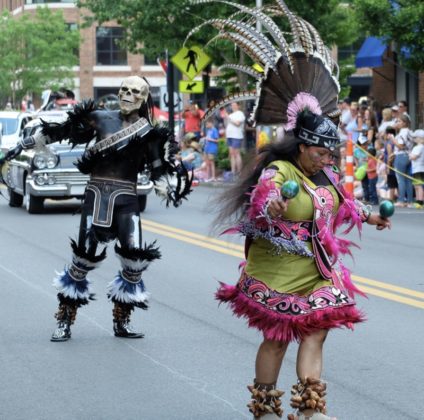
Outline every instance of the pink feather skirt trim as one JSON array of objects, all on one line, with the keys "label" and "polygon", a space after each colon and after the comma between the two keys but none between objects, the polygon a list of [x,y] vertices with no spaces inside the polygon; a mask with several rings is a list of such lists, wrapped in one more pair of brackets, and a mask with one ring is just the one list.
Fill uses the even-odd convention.
[{"label": "pink feather skirt trim", "polygon": [[279,293],[270,289],[263,283],[243,273],[238,286],[233,286],[222,283],[216,294],[216,300],[228,303],[234,314],[238,317],[245,317],[248,321],[248,325],[261,331],[266,339],[285,342],[300,341],[307,336],[320,330],[345,327],[353,330],[353,325],[366,320],[365,315],[355,307],[355,303],[351,298],[335,287],[324,287],[317,290],[310,295],[305,297],[296,295]]}]

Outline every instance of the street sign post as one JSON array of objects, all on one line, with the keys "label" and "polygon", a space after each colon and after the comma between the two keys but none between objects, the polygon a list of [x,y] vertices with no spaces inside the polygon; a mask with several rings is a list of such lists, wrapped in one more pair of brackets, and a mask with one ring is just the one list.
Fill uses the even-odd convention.
[{"label": "street sign post", "polygon": [[189,48],[183,46],[171,59],[172,63],[184,74],[191,80],[203,70],[209,63],[211,59],[199,46],[194,46]]},{"label": "street sign post", "polygon": [[204,92],[204,83],[203,81],[193,80],[187,81],[189,80],[181,80],[179,83],[179,90],[181,93],[196,94],[200,94]]}]

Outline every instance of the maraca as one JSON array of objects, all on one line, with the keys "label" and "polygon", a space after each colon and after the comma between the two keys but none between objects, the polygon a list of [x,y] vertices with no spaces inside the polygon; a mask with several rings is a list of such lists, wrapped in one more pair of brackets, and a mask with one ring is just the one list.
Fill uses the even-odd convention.
[{"label": "maraca", "polygon": [[388,200],[385,200],[381,202],[379,208],[379,213],[381,217],[385,219],[391,217],[394,213],[395,208],[393,203],[392,202]]},{"label": "maraca", "polygon": [[289,180],[285,182],[284,182],[281,188],[281,193],[282,197],[286,200],[294,198],[299,192],[299,186],[297,182],[293,180]]}]

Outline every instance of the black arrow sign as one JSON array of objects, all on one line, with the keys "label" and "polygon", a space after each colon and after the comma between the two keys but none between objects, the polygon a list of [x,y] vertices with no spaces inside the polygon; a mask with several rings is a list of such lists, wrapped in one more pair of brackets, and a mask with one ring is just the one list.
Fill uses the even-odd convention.
[{"label": "black arrow sign", "polygon": [[187,84],[186,89],[190,91],[198,84],[196,83],[190,83],[192,84]]}]

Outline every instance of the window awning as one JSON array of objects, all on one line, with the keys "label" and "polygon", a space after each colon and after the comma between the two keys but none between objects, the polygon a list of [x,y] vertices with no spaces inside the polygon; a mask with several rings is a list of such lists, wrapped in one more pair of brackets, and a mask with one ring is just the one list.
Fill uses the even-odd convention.
[{"label": "window awning", "polygon": [[373,37],[366,38],[356,56],[355,63],[356,68],[371,67],[379,67],[383,65],[383,56],[387,48],[387,44],[381,39]]}]

